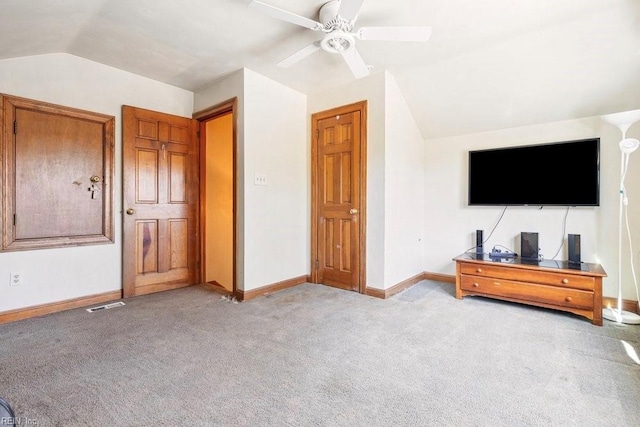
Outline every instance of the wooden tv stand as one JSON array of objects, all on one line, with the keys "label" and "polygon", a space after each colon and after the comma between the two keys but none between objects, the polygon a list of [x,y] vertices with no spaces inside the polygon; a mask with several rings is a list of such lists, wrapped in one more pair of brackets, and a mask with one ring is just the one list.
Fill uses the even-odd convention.
[{"label": "wooden tv stand", "polygon": [[602,326],[602,278],[607,276],[600,264],[582,263],[574,267],[565,261],[526,261],[519,258],[511,259],[495,259],[486,254],[467,253],[454,258],[456,265],[456,298],[460,299],[467,295],[476,295],[571,312],[589,318],[594,325]]}]

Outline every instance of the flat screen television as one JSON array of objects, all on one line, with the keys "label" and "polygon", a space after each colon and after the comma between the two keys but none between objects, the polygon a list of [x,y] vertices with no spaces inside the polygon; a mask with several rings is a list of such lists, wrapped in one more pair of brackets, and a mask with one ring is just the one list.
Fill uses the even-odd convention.
[{"label": "flat screen television", "polygon": [[469,151],[468,162],[468,206],[599,206],[599,154],[600,138],[589,139],[523,146]]}]

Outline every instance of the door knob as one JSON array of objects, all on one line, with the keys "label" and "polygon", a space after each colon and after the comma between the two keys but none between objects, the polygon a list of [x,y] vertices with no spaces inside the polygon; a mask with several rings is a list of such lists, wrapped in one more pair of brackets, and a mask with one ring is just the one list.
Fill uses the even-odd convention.
[{"label": "door knob", "polygon": [[128,208],[126,211],[127,214],[129,215],[133,215],[135,211],[134,210],[133,208]]},{"label": "door knob", "polygon": [[99,176],[95,175],[90,178],[90,181],[96,183],[100,181],[102,179]]},{"label": "door knob", "polygon": [[356,209],[350,209],[349,213],[353,215],[357,214],[358,212],[358,210]]}]

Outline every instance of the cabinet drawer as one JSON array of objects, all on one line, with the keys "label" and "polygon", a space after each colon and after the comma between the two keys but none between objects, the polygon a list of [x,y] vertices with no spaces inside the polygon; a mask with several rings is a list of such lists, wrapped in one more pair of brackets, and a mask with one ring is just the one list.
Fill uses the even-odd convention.
[{"label": "cabinet drawer", "polygon": [[461,274],[503,279],[509,279],[513,281],[533,282],[541,284],[593,291],[595,286],[595,281],[594,277],[578,275],[568,274],[560,272],[542,271],[538,269],[510,268],[503,265],[497,266],[483,264],[461,263]]},{"label": "cabinet drawer", "polygon": [[593,306],[594,296],[593,292],[567,288],[529,283],[518,282],[510,280],[504,280],[479,276],[461,275],[461,288],[466,291],[492,296],[509,298],[515,300],[521,300],[524,302],[541,303],[559,306],[593,310]]}]

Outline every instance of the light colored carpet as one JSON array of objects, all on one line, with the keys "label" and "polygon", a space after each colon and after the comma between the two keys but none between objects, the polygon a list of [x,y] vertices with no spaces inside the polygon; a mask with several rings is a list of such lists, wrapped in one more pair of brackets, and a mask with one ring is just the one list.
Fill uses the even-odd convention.
[{"label": "light colored carpet", "polygon": [[90,314],[80,309],[0,326],[0,395],[11,403],[18,416],[46,425],[66,426],[159,425],[212,426],[389,426],[394,425],[475,426],[640,426],[640,368],[625,351],[623,341],[640,354],[640,327],[621,326],[606,322],[603,328],[570,314],[475,297],[455,300],[453,285],[425,281],[386,301],[318,285],[306,284],[240,304],[220,300],[220,296],[199,286],[126,300],[127,306]]}]

